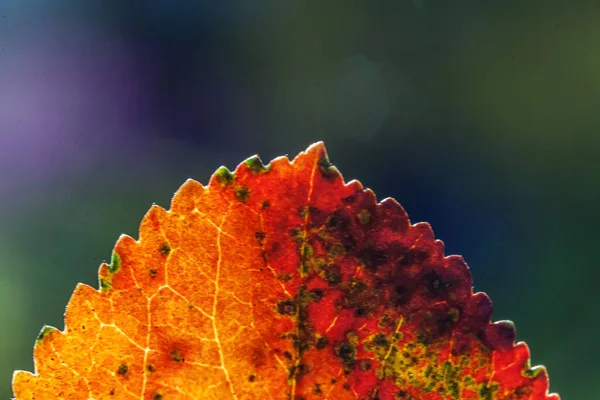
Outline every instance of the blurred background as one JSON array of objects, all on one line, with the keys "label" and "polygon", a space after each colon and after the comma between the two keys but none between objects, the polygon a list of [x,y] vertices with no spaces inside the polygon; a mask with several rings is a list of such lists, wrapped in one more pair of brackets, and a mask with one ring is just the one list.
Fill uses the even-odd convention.
[{"label": "blurred background", "polygon": [[600,399],[597,380],[600,351],[597,340],[600,307],[598,259],[600,180],[600,3],[591,1],[482,1],[392,0],[388,1],[232,0],[220,2],[146,1],[4,0],[0,2],[0,378],[0,398],[11,397],[11,374],[14,369],[32,370],[32,344],[44,323],[63,329],[63,311],[77,281],[97,286],[97,266],[109,257],[115,241],[122,232],[137,237],[138,223],[153,202],[168,208],[171,195],[189,176],[206,184],[211,173],[223,163],[231,168],[257,152],[267,161],[281,154],[295,155],[316,140],[325,140],[331,159],[348,179],[358,178],[381,198],[393,196],[406,208],[413,222],[428,220],[451,254],[463,254],[472,269],[476,290],[488,292],[495,304],[494,319],[513,319],[520,339],[530,343],[533,364],[545,364],[550,371],[551,389],[566,399]]}]

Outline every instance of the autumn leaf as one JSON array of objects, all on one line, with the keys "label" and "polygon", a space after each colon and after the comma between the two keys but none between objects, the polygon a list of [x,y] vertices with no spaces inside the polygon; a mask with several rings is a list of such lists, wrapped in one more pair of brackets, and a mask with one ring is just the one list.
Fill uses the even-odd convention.
[{"label": "autumn leaf", "polygon": [[102,264],[99,271],[99,291],[81,283],[76,288],[66,310],[64,331],[44,326],[34,347],[35,373],[16,371],[12,386],[17,399],[136,399],[145,400],[194,399],[378,399],[447,400],[454,399],[559,400],[558,394],[548,394],[548,377],[544,367],[530,367],[528,347],[523,343],[515,343],[515,329],[510,321],[491,322],[492,304],[485,294],[472,292],[472,280],[467,266],[460,256],[444,256],[444,247],[427,223],[411,224],[404,209],[391,197],[378,203],[373,192],[354,181],[345,184],[338,170],[329,163],[323,143],[317,143],[291,161],[281,156],[266,166],[255,156],[240,164],[234,173],[223,167],[217,170],[206,187],[190,179],[176,192],[169,211],[154,205],[141,222],[139,241],[123,235],[116,244],[110,264]]}]

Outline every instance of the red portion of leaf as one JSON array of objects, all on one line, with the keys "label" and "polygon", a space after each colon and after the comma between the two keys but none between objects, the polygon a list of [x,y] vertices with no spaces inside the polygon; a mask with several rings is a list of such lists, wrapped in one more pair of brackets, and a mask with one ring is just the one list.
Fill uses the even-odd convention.
[{"label": "red portion of leaf", "polygon": [[67,308],[65,332],[45,328],[35,346],[36,375],[17,371],[12,385],[17,399],[109,399],[411,399],[438,400],[461,399],[559,400],[558,394],[548,395],[548,379],[544,367],[530,368],[528,347],[523,343],[515,344],[515,329],[510,321],[491,323],[492,305],[485,293],[473,294],[470,272],[460,256],[444,256],[444,247],[426,223],[411,224],[404,209],[392,198],[377,202],[374,194],[356,181],[345,184],[339,172],[329,163],[323,144],[318,143],[292,161],[282,157],[265,167],[256,156],[246,161],[232,173],[222,167],[213,175],[207,188],[189,179],[174,196],[170,212],[154,205],[141,223],[139,241],[123,235],[116,244],[112,263],[100,267],[100,291],[79,284]]}]

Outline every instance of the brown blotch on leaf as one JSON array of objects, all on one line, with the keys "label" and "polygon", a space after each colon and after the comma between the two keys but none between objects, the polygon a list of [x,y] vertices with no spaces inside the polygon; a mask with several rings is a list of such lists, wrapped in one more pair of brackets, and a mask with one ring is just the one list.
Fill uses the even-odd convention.
[{"label": "brown blotch on leaf", "polygon": [[336,265],[332,265],[328,267],[327,267],[325,271],[325,279],[331,284],[336,284],[340,283],[342,279],[340,267]]},{"label": "brown blotch on leaf", "polygon": [[125,364],[123,363],[118,366],[117,373],[119,375],[123,375],[127,374],[128,370],[128,366]]},{"label": "brown blotch on leaf", "polygon": [[363,359],[365,360],[361,360],[360,365],[361,369],[365,371],[368,371],[372,369],[372,361],[368,359]]},{"label": "brown blotch on leaf", "polygon": [[356,349],[354,345],[349,342],[342,342],[336,349],[336,354],[341,360],[342,364],[347,367],[351,367],[354,365],[356,356]]},{"label": "brown blotch on leaf", "polygon": [[305,237],[304,236],[304,232],[298,227],[294,227],[289,230],[288,233],[290,237],[293,241],[298,242],[300,243],[304,241]]},{"label": "brown blotch on leaf", "polygon": [[255,348],[252,350],[251,361],[252,365],[257,368],[265,365],[267,361],[265,351],[261,348]]},{"label": "brown blotch on leaf", "polygon": [[322,336],[317,339],[317,341],[315,345],[316,348],[320,350],[325,348],[326,347],[328,343],[328,339],[326,337]]},{"label": "brown blotch on leaf", "polygon": [[444,295],[449,287],[451,286],[450,283],[444,281],[442,277],[437,272],[432,270],[433,271],[426,272],[422,277],[421,281],[427,290],[432,296],[436,297],[440,297]]},{"label": "brown blotch on leaf", "polygon": [[171,360],[177,363],[180,363],[185,361],[185,358],[184,358],[182,353],[177,349],[174,349],[170,354]]},{"label": "brown blotch on leaf", "polygon": [[386,337],[385,335],[381,333],[377,333],[373,339],[373,344],[377,346],[385,347],[386,348],[390,346],[390,342]]},{"label": "brown blotch on leaf", "polygon": [[284,315],[294,315],[296,311],[297,306],[294,300],[290,299],[286,299],[284,300],[279,302],[277,306],[278,313]]},{"label": "brown blotch on leaf", "polygon": [[171,249],[170,245],[167,243],[163,243],[160,248],[159,250],[160,252],[163,256],[167,256],[170,253]]},{"label": "brown blotch on leaf", "polygon": [[281,281],[289,281],[293,278],[292,277],[289,273],[282,273],[284,274],[279,274],[277,275],[277,279]]},{"label": "brown blotch on leaf", "polygon": [[396,307],[407,304],[412,294],[411,290],[405,286],[401,285],[396,285],[391,292],[390,299],[392,304]]},{"label": "brown blotch on leaf", "polygon": [[401,390],[397,392],[395,397],[398,399],[409,400],[411,399],[411,397],[405,390]]},{"label": "brown blotch on leaf", "polygon": [[250,196],[250,190],[248,187],[244,186],[240,186],[235,189],[235,196],[238,200],[242,202],[246,202]]},{"label": "brown blotch on leaf", "polygon": [[255,232],[255,237],[257,240],[258,244],[262,246],[264,244],[264,240],[266,237],[266,236],[265,232],[260,231],[256,231],[258,232]]},{"label": "brown blotch on leaf", "polygon": [[317,383],[315,384],[314,393],[317,394],[323,394],[323,392],[321,388],[321,384]]}]

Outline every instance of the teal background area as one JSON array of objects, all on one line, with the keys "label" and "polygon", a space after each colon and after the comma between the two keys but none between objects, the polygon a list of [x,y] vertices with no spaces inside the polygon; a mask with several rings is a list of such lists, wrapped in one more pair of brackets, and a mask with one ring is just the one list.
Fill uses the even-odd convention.
[{"label": "teal background area", "polygon": [[267,161],[281,154],[295,155],[316,140],[325,140],[332,161],[348,180],[356,178],[382,198],[392,196],[406,208],[413,222],[429,221],[450,254],[462,254],[471,267],[476,290],[488,292],[495,305],[494,320],[511,319],[516,323],[518,339],[529,342],[533,363],[548,366],[552,391],[574,400],[598,399],[600,282],[598,259],[600,183],[600,3],[591,1],[438,1],[434,0],[354,1],[233,1],[221,2],[6,0],[0,2],[0,377],[0,398],[10,398],[12,370],[33,368],[32,351],[34,341],[44,323],[63,329],[63,310],[78,281],[97,286],[97,270],[122,232],[137,237],[138,223],[153,202],[168,208],[171,195],[189,176],[206,184],[212,172],[224,164],[231,168],[257,152]]}]

